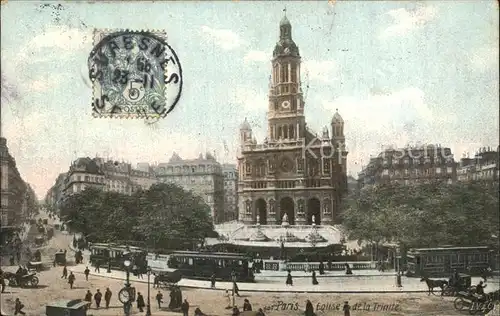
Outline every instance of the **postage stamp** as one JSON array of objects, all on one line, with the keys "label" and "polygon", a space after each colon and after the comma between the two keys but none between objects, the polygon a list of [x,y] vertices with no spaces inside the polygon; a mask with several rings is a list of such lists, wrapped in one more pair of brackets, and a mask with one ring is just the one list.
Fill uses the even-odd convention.
[{"label": "postage stamp", "polygon": [[165,32],[157,31],[103,30],[95,29],[93,38],[94,46],[88,58],[89,77],[93,84],[92,113],[94,117],[136,118],[155,119],[163,118],[174,109],[181,96],[182,88],[182,68],[176,53],[167,42]]}]

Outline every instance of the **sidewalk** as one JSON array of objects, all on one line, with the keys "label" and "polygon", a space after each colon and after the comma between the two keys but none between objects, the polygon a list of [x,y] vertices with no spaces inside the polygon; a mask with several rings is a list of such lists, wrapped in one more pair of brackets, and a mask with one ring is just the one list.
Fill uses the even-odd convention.
[{"label": "sidewalk", "polygon": [[[238,283],[239,290],[242,292],[265,292],[298,293],[399,293],[422,292],[427,292],[425,284],[416,279],[404,278],[403,283],[403,288],[397,288],[395,285],[395,277],[363,278],[358,277],[343,280],[339,279],[330,279],[337,282],[324,282],[317,285],[313,286],[310,279],[302,279],[294,281],[294,286],[285,286],[285,278],[277,282]],[[210,282],[197,280],[183,279],[177,285],[187,288],[194,288],[210,290]],[[95,273],[92,268],[90,275],[100,277],[110,278],[118,280],[125,280],[127,274],[122,271],[113,271],[107,274],[105,269],[101,269],[101,273]],[[216,290],[232,289],[232,284],[229,282],[216,282]],[[68,268],[73,272],[82,275],[86,265],[79,265]],[[147,275],[142,280],[130,274],[130,282],[134,282],[147,283]]]}]

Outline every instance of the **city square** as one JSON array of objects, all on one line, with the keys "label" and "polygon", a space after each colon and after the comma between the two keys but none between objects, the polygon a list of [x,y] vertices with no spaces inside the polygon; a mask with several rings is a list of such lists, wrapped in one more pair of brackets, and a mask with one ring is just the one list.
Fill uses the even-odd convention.
[{"label": "city square", "polygon": [[[500,301],[498,82],[498,36],[496,7],[486,1],[476,6],[468,3],[330,2],[246,3],[134,3],[129,17],[124,3],[108,3],[97,9],[89,3],[2,3],[2,26],[18,30],[15,40],[2,35],[2,134],[0,139],[1,167],[1,315],[180,315],[306,315],[497,315]],[[263,22],[242,23],[242,18],[262,14]],[[463,27],[465,15],[474,28]],[[449,32],[450,26],[470,32]],[[347,19],[356,11],[357,20]]]}]

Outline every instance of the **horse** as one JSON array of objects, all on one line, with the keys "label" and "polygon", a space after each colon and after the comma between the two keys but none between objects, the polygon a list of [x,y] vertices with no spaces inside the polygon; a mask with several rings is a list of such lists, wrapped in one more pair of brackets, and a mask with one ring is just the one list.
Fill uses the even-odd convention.
[{"label": "horse", "polygon": [[448,281],[444,280],[432,280],[426,277],[424,277],[419,281],[423,282],[425,281],[428,287],[428,294],[429,296],[432,292],[434,294],[433,288],[441,288],[441,295],[443,295],[444,288],[448,285]]}]

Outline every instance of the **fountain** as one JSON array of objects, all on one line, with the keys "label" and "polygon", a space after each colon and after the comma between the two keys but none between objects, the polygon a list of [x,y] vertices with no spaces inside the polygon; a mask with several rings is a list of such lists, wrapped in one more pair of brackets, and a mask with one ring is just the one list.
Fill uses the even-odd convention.
[{"label": "fountain", "polygon": [[314,244],[325,242],[328,241],[318,233],[318,229],[315,222],[315,217],[313,214],[312,219],[312,230],[310,234],[308,235],[306,239],[310,242]]},{"label": "fountain", "polygon": [[261,216],[257,215],[256,220],[257,231],[248,239],[251,241],[266,241],[270,240],[262,231],[260,223],[260,217]]},{"label": "fountain", "polygon": [[288,229],[290,225],[288,221],[288,217],[286,213],[283,216],[281,225],[283,229],[283,233],[279,238],[278,240],[281,242],[296,242],[301,241],[301,240],[290,232],[289,233]]}]

